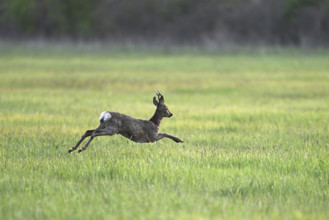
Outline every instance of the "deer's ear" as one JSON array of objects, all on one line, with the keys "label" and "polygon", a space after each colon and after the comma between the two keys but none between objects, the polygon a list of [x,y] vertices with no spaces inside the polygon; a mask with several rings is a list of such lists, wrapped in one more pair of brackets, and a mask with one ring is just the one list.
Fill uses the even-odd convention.
[{"label": "deer's ear", "polygon": [[155,99],[157,98],[155,96],[153,99],[153,104],[156,106],[158,106],[159,102]]},{"label": "deer's ear", "polygon": [[162,95],[159,100],[160,103],[163,104],[164,104],[164,97]]}]

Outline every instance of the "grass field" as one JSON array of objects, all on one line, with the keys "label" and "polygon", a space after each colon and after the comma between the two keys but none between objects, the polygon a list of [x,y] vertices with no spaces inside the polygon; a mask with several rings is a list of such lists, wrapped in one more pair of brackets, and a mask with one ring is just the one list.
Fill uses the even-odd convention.
[{"label": "grass field", "polygon": [[[108,47],[95,49],[86,47],[64,47],[46,46],[39,48],[2,45],[0,52],[0,219],[225,219],[329,219],[329,53],[322,51],[275,50],[234,52],[186,50],[128,50]],[[170,133],[183,139],[185,143],[180,145],[166,138],[154,144],[137,144],[119,136],[96,138],[85,152],[66,153],[79,139],[85,130],[97,127],[100,113],[105,110],[116,111],[138,118],[149,119],[155,111],[152,101],[155,89],[165,92],[166,104],[175,116],[162,121],[160,131]]]}]

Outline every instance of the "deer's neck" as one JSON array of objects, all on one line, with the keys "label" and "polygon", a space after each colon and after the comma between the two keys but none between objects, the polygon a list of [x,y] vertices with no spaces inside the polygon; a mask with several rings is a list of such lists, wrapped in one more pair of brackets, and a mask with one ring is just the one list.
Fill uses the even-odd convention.
[{"label": "deer's neck", "polygon": [[162,118],[162,117],[158,111],[156,109],[156,111],[150,120],[152,122],[158,126],[159,128]]}]

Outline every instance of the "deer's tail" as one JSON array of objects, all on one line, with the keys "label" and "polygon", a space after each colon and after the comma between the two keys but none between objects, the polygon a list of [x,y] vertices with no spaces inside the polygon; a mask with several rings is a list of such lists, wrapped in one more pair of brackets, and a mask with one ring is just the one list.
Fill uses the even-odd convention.
[{"label": "deer's tail", "polygon": [[110,113],[108,112],[102,112],[99,119],[100,123],[104,123],[102,122],[107,121],[112,117]]}]

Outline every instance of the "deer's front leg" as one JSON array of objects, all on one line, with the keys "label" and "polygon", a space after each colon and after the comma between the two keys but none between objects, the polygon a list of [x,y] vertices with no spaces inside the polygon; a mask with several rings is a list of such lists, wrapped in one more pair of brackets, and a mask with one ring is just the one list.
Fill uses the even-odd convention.
[{"label": "deer's front leg", "polygon": [[159,140],[163,138],[169,138],[178,143],[180,142],[183,143],[183,139],[182,141],[180,138],[164,133],[159,133],[157,136],[157,140]]},{"label": "deer's front leg", "polygon": [[81,139],[77,142],[78,143],[67,152],[70,153],[78,148],[78,147],[83,141],[86,137],[91,136],[94,131],[95,130],[87,130],[84,135],[82,135]]}]

